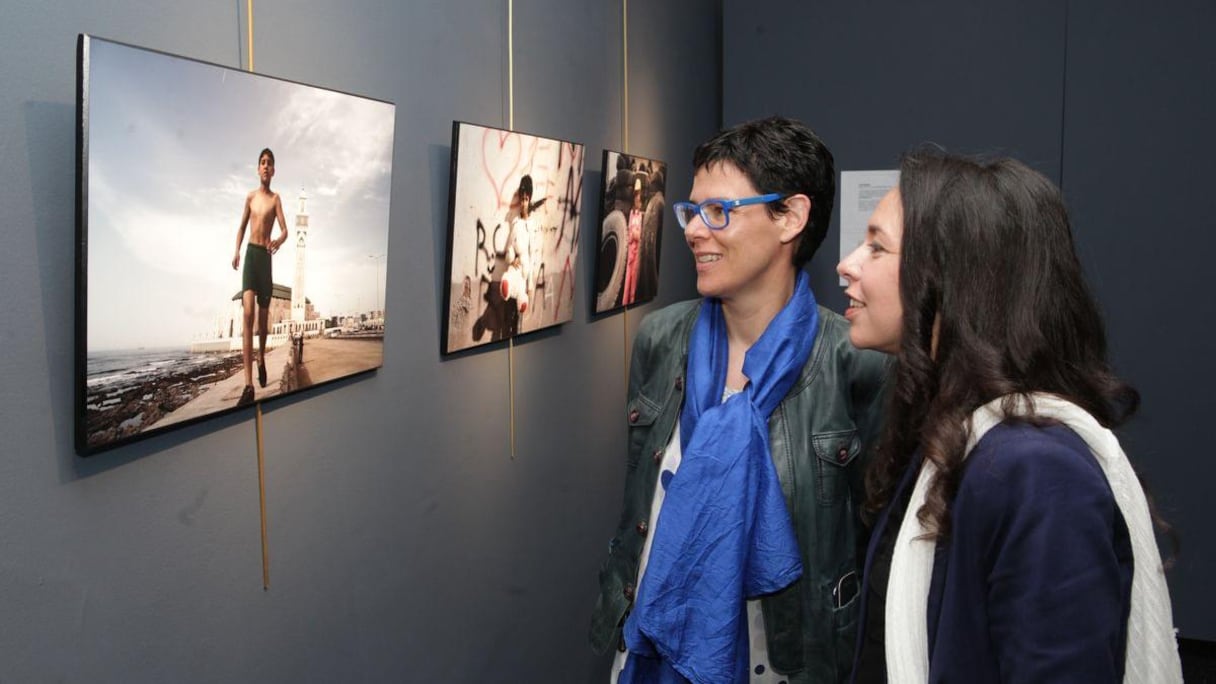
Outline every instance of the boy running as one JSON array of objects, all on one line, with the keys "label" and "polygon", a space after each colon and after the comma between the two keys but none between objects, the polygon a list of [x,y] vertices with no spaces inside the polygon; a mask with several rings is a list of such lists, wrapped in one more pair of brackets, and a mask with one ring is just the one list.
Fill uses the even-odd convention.
[{"label": "boy running", "polygon": [[[269,188],[275,172],[274,153],[267,147],[260,152],[258,160],[258,175],[261,185],[248,194],[238,231],[232,265],[235,271],[239,266],[241,245],[244,240],[246,227],[251,226],[242,276],[244,389],[238,402],[238,407],[254,402],[255,394],[252,379],[252,343],[255,300],[257,305],[259,338],[258,377],[260,386],[266,387],[265,351],[268,328],[269,309],[272,291],[271,257],[287,239],[288,233],[279,195]],[[276,218],[281,229],[281,236],[274,241],[270,238]]]}]

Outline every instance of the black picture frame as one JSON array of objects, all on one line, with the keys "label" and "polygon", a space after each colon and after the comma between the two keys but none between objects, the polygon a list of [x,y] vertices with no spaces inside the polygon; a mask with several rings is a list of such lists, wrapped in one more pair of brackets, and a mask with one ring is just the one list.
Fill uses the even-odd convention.
[{"label": "black picture frame", "polygon": [[665,187],[668,165],[661,161],[604,149],[602,161],[603,194],[600,208],[597,247],[595,255],[594,288],[591,305],[594,313],[599,315],[653,300],[657,295],[662,237],[667,205]]},{"label": "black picture frame", "polygon": [[[443,325],[440,348],[445,355],[490,344],[571,321],[574,311],[585,147],[580,143],[458,121],[453,121]],[[526,215],[517,199],[528,178],[533,191]]]},{"label": "black picture frame", "polygon": [[[75,449],[88,456],[309,388],[373,371],[382,366],[395,104],[80,34],[77,42],[75,388]],[[246,293],[258,328],[258,296],[268,298],[265,366],[258,364],[261,331],[253,333],[250,375],[253,397],[247,401],[242,331]],[[237,266],[261,277],[256,295]],[[268,236],[248,218],[271,216]],[[256,234],[267,257],[249,259]],[[274,158],[268,177],[259,168],[263,158]]]}]

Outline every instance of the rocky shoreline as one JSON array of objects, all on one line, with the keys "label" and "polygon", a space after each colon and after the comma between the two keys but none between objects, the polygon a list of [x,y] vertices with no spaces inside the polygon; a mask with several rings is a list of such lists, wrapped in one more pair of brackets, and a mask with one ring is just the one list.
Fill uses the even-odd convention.
[{"label": "rocky shoreline", "polygon": [[88,388],[86,398],[86,429],[88,443],[92,448],[131,436],[151,427],[161,419],[200,395],[210,386],[242,370],[242,354],[216,355],[209,363],[195,364],[184,370],[171,370],[155,375],[138,375],[127,380],[119,379],[100,386]]}]

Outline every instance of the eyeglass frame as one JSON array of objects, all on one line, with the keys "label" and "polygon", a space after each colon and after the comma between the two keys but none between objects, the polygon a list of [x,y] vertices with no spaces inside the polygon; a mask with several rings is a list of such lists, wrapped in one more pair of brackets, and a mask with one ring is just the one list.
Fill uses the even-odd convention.
[{"label": "eyeglass frame", "polygon": [[[757,204],[766,204],[784,199],[788,196],[780,193],[769,193],[761,195],[744,198],[727,200],[723,199],[708,199],[700,203],[684,201],[673,203],[672,207],[681,229],[686,229],[688,224],[681,219],[681,207],[695,208],[704,225],[711,230],[721,230],[727,228],[730,224],[730,215],[732,210],[739,207]],[[723,210],[724,221],[721,226],[712,225],[705,214],[704,207],[708,205],[720,206]]]}]

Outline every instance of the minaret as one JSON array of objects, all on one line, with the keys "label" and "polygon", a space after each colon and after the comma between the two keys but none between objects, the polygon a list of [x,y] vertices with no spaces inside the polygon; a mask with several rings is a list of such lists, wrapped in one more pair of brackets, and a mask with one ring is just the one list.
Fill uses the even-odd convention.
[{"label": "minaret", "polygon": [[295,273],[292,290],[291,321],[301,323],[306,320],[305,276],[305,269],[306,241],[308,229],[308,215],[305,208],[306,196],[302,187],[299,197],[299,207],[295,221],[297,236]]}]

